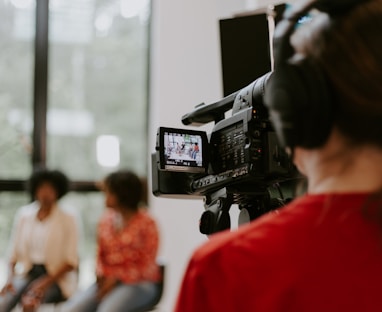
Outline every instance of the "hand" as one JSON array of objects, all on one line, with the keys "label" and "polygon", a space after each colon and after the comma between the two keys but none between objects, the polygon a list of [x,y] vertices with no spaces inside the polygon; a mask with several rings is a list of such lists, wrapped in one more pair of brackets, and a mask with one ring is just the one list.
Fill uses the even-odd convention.
[{"label": "hand", "polygon": [[37,292],[32,290],[28,290],[22,297],[21,301],[23,309],[23,312],[32,312],[36,311],[39,306],[44,295],[45,294],[41,292]]},{"label": "hand", "polygon": [[12,281],[8,281],[1,290],[0,293],[0,295],[4,295],[9,292],[13,294],[14,292],[15,294],[15,291]]},{"label": "hand", "polygon": [[50,286],[52,284],[52,280],[48,274],[37,279],[30,284],[26,292],[23,296],[21,301],[22,301],[23,310],[24,312],[35,311],[40,304],[44,296],[46,291]]},{"label": "hand", "polygon": [[29,285],[28,290],[32,290],[36,292],[41,292],[45,293],[45,292],[53,283],[53,282],[52,278],[48,275],[45,275],[40,277],[35,280]]}]

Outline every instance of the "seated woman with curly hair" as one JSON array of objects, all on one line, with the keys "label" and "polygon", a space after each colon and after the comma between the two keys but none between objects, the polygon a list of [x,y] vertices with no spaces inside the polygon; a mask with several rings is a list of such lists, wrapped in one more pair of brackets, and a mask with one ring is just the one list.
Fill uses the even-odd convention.
[{"label": "seated woman with curly hair", "polygon": [[[25,311],[34,311],[40,303],[49,303],[61,301],[73,294],[77,286],[78,244],[78,229],[75,217],[62,209],[57,202],[68,192],[69,182],[66,176],[58,170],[41,169],[34,172],[31,176],[29,182],[29,189],[32,197],[36,200],[28,205],[21,208],[15,219],[10,247],[9,270],[7,281],[0,293],[0,312],[10,312],[17,304],[21,302]],[[21,272],[17,272],[16,267],[21,267]]]}]

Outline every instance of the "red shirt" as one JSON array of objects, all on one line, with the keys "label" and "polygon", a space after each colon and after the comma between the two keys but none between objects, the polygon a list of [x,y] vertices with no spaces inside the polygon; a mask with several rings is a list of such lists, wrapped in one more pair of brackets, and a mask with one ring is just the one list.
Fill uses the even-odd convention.
[{"label": "red shirt", "polygon": [[119,220],[119,214],[110,209],[107,209],[101,219],[98,226],[98,235],[97,270],[97,275],[116,278],[125,283],[132,283],[144,281],[158,281],[159,277],[159,270],[156,261],[159,240],[159,236],[157,226],[154,220],[150,217],[148,213],[141,211],[134,215],[125,227],[121,228]]},{"label": "red shirt", "polygon": [[[291,311],[296,312],[359,311],[382,311],[381,285],[382,281],[382,228],[378,223],[365,216],[366,206],[375,210],[377,204],[372,205],[367,201],[369,194],[329,194],[325,195],[307,195],[294,201],[276,213],[270,213],[235,231],[215,234],[209,241],[195,252],[190,262],[185,275],[175,311],[180,312],[196,312],[249,311],[262,312]],[[378,206],[382,207],[381,199]]]}]

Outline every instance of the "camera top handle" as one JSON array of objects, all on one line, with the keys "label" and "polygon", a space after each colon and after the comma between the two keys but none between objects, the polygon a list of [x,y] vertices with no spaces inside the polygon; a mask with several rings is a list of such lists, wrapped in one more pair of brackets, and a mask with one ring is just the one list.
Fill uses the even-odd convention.
[{"label": "camera top handle", "polygon": [[216,123],[224,119],[225,118],[224,113],[232,108],[235,99],[239,91],[237,91],[225,97],[217,102],[206,105],[205,103],[198,104],[193,111],[182,116],[182,124],[187,125],[199,126],[213,121]]},{"label": "camera top handle", "polygon": [[198,104],[193,111],[182,116],[182,123],[185,125],[199,126],[213,121],[217,123],[225,118],[224,113],[232,108],[232,113],[234,114],[246,107],[251,106],[255,103],[263,105],[263,98],[267,82],[272,73],[268,72],[254,81],[250,84],[242,89],[227,96],[217,102],[206,105],[205,103]]}]

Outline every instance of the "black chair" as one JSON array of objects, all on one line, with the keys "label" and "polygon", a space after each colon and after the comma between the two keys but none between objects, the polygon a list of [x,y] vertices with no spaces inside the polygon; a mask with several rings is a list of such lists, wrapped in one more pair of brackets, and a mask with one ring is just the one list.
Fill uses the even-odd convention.
[{"label": "black chair", "polygon": [[157,306],[161,299],[163,294],[165,278],[165,265],[163,264],[159,264],[160,271],[161,277],[160,281],[158,281],[157,286],[159,291],[158,292],[155,298],[146,306],[136,311],[137,312],[148,312],[155,311],[157,307]]}]

